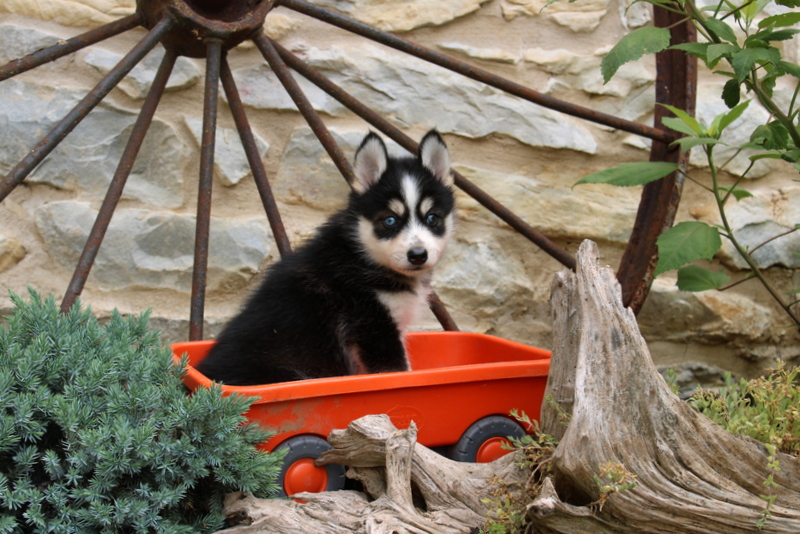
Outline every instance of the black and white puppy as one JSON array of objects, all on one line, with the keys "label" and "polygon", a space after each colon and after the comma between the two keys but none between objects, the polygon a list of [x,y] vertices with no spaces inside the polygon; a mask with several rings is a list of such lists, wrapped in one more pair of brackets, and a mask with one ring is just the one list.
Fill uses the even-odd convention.
[{"label": "black and white puppy", "polygon": [[427,304],[433,267],[439,262],[452,232],[454,203],[448,148],[434,129],[423,137],[416,157],[392,158],[380,137],[370,132],[359,146],[354,159],[355,179],[347,208],[333,215],[310,241],[271,267],[259,289],[251,296],[241,312],[227,324],[208,356],[198,366],[198,370],[210,379],[230,385],[253,385],[332,376],[409,370],[403,335]]}]

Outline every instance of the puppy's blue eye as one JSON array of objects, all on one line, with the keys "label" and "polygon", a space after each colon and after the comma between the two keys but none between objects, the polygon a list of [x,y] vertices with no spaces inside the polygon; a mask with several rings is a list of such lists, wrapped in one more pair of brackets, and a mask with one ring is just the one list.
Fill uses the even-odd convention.
[{"label": "puppy's blue eye", "polygon": [[436,225],[439,220],[439,218],[436,214],[432,213],[427,214],[427,215],[425,220],[427,225],[432,226]]},{"label": "puppy's blue eye", "polygon": [[397,218],[394,216],[387,216],[383,221],[383,225],[388,228],[392,228],[396,226],[397,226],[398,222]]}]

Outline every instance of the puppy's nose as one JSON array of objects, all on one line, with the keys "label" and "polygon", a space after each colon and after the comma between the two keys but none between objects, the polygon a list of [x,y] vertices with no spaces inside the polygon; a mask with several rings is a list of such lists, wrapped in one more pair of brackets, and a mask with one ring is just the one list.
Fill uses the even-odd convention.
[{"label": "puppy's nose", "polygon": [[427,250],[421,247],[417,247],[410,249],[407,253],[407,258],[410,263],[417,266],[422,265],[426,262],[428,257]]}]

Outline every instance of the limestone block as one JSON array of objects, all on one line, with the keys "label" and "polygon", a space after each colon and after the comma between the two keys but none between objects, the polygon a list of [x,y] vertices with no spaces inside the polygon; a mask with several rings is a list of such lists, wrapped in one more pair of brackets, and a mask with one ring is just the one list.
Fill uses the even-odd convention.
[{"label": "limestone block", "polygon": [[21,261],[26,256],[27,252],[24,246],[18,241],[12,238],[0,235],[0,273],[1,273],[9,269]]},{"label": "limestone block", "polygon": [[[628,242],[638,207],[638,199],[632,191],[609,186],[569,188],[545,184],[531,177],[499,173],[465,166],[455,166],[457,170],[535,228],[552,237],[583,239],[624,243]],[[463,193],[458,194],[459,217],[496,225],[504,224],[499,219]]]},{"label": "limestone block", "polygon": [[300,20],[296,18],[287,16],[283,14],[273,11],[268,14],[265,20],[264,27],[264,31],[266,35],[275,40],[281,39],[294,30],[301,26],[302,24]]},{"label": "limestone block", "polygon": [[512,251],[504,250],[498,242],[487,235],[479,236],[472,235],[467,237],[461,236],[450,244],[434,275],[434,284],[437,291],[445,301],[455,303],[456,307],[468,311],[473,315],[493,314],[500,310],[527,306],[531,296],[535,291],[521,261]]},{"label": "limestone block", "polygon": [[59,37],[50,33],[40,30],[9,23],[0,24],[0,66],[14,60],[23,57],[40,49],[55,45],[60,39]]},{"label": "limestone block", "polygon": [[[258,109],[297,110],[296,106],[273,72],[264,64],[234,70],[233,75],[243,103],[247,106]],[[344,116],[347,112],[346,108],[317,87],[300,76],[295,76],[296,81],[314,109],[319,112],[334,116]],[[227,102],[227,98],[223,91],[222,96]]]},{"label": "limestone block", "polygon": [[[280,167],[274,185],[275,194],[280,200],[292,204],[303,204],[328,212],[344,207],[350,190],[346,182],[310,128],[305,127],[295,130],[292,134],[282,157]],[[369,130],[363,129],[329,128],[331,135],[351,162],[356,150]],[[399,145],[384,137],[390,155],[396,156],[409,155]]]},{"label": "limestone block", "polygon": [[[592,154],[597,152],[597,142],[584,125],[564,115],[524,101],[407,55],[391,53],[370,45],[356,46],[331,46],[325,49],[309,48],[304,55],[307,61],[368,106],[401,126],[437,127],[441,133],[452,133],[473,138],[480,138],[494,133],[509,136],[529,145],[539,147],[566,148]],[[269,78],[264,70],[247,82],[241,82],[248,87],[242,90],[251,106],[254,99],[275,101],[270,95],[271,87],[264,81]],[[321,111],[332,113],[327,99],[322,102]],[[314,92],[309,95],[316,108],[319,102],[314,102]]]},{"label": "limestone block", "polygon": [[390,2],[383,0],[316,0],[314,3],[322,7],[335,9],[351,17],[385,31],[396,32],[402,32],[429,25],[441,25],[475,11],[488,0],[397,0]]},{"label": "limestone block", "polygon": [[589,71],[599,71],[601,60],[602,58],[596,54],[581,54],[558,48],[552,49],[532,48],[525,51],[523,55],[525,61],[534,63],[550,74],[559,75],[565,74],[576,75],[581,75]]},{"label": "limestone block", "polygon": [[674,278],[661,277],[654,281],[649,295],[639,316],[639,323],[643,334],[649,340],[696,341],[704,343],[714,343],[737,342],[737,344],[768,341],[772,335],[771,329],[775,323],[775,318],[770,310],[745,296],[731,292],[708,291],[697,293],[682,292],[676,287]]},{"label": "limestone block", "polygon": [[441,48],[448,51],[461,53],[471,58],[500,63],[512,64],[517,65],[521,60],[520,54],[514,54],[505,49],[499,48],[484,48],[476,47],[457,42],[449,42],[438,45]]},{"label": "limestone block", "polygon": [[[238,184],[242,179],[251,174],[251,170],[237,129],[223,128],[218,126],[215,139],[214,174],[221,183],[226,186],[232,186]],[[183,117],[199,148],[202,140],[202,130],[203,122],[201,118]],[[257,135],[254,134],[257,149],[262,161],[269,149],[269,144]]]},{"label": "limestone block", "polygon": [[619,12],[620,18],[624,25],[629,29],[635,29],[647,25],[652,19],[652,9],[648,4],[632,0],[624,0],[619,3]]},{"label": "limestone block", "polygon": [[[789,187],[770,193],[756,192],[754,196],[726,204],[726,214],[736,237],[744,247],[751,250],[770,239],[793,229],[800,221],[800,187]],[[800,232],[795,232],[770,242],[756,250],[752,256],[759,267],[764,268],[776,265],[792,268],[800,268]],[[749,269],[746,263],[735,250],[728,240],[723,239],[723,246],[719,255],[723,262],[741,269]]]},{"label": "limestone block", "polygon": [[683,399],[687,399],[695,392],[698,387],[702,387],[708,389],[723,386],[725,382],[724,377],[725,371],[717,366],[697,362],[684,364],[674,367],[660,367],[658,370],[666,380],[670,379],[670,370],[674,372],[674,383],[678,388],[678,396]]},{"label": "limestone block", "polygon": [[[600,67],[603,56],[608,53],[609,48],[605,47],[594,51],[592,54],[579,54],[562,49],[549,50],[537,48],[527,49],[523,56],[525,61],[535,63],[547,72],[556,75],[556,79],[550,82],[548,90],[561,86],[577,89],[595,95],[603,95],[619,97],[625,97],[640,88],[653,86],[655,79],[655,70],[644,61],[625,63],[608,83],[604,83]],[[652,101],[649,107],[652,112]]]},{"label": "limestone block", "polygon": [[[88,281],[107,291],[148,288],[168,288],[185,292],[190,292],[193,261],[195,226],[195,216],[135,209],[118,209],[112,219]],[[264,218],[236,219],[223,219],[211,218],[207,288],[211,291],[220,290],[233,291],[243,288],[269,254],[272,242]],[[88,203],[73,201],[58,201],[45,204],[35,211],[36,227],[44,242],[45,249],[58,266],[70,273],[74,269],[97,213]]]},{"label": "limestone block", "polygon": [[550,15],[551,18],[560,25],[564,26],[576,33],[590,33],[597,29],[600,23],[602,18],[606,15],[607,11],[602,11],[580,12],[558,12]]},{"label": "limestone block", "polygon": [[[45,183],[57,188],[82,191],[92,198],[102,198],[114,174],[135,120],[134,114],[103,101],[49,154],[26,180],[30,182]],[[78,103],[85,92],[10,79],[5,81],[0,96],[0,168],[8,170],[18,163],[38,141]],[[183,172],[188,151],[171,126],[157,119],[152,123],[129,177],[122,198],[136,199],[159,207],[179,207],[183,202]]]},{"label": "limestone block", "polygon": [[66,26],[80,27],[95,26],[108,23],[134,13],[136,8],[136,0],[72,0],[68,2],[61,0],[3,0],[0,4],[0,12],[21,15],[40,20],[47,20]]},{"label": "limestone block", "polygon": [[571,2],[557,2],[549,3],[549,0],[501,0],[501,10],[506,20],[512,20],[519,16],[537,16],[541,14],[553,19],[557,23],[567,27],[576,32],[593,32],[607,12],[609,0],[579,0]]},{"label": "limestone block", "polygon": [[[147,96],[160,64],[165,54],[164,48],[160,44],[148,54],[140,63],[136,65],[120,83],[117,87],[133,99],[143,99]],[[203,72],[192,59],[180,55],[176,61],[172,72],[166,86],[165,91],[175,91],[191,87],[203,79]],[[84,56],[84,61],[105,75],[111,70],[123,59],[123,55],[99,48],[93,48]]]}]

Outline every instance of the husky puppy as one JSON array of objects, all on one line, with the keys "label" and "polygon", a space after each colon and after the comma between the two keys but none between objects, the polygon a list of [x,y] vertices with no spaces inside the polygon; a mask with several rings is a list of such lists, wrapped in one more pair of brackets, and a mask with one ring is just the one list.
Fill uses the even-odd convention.
[{"label": "husky puppy", "polygon": [[270,268],[261,286],[249,299],[241,312],[227,324],[208,356],[198,366],[198,370],[210,379],[230,385],[252,385],[333,376],[410,370],[404,344],[404,332],[427,304],[433,267],[439,262],[452,232],[454,201],[448,149],[439,134],[433,129],[423,137],[416,157],[390,158],[384,143],[374,132],[366,135],[354,158],[355,178],[347,207],[330,218],[307,243]]}]

